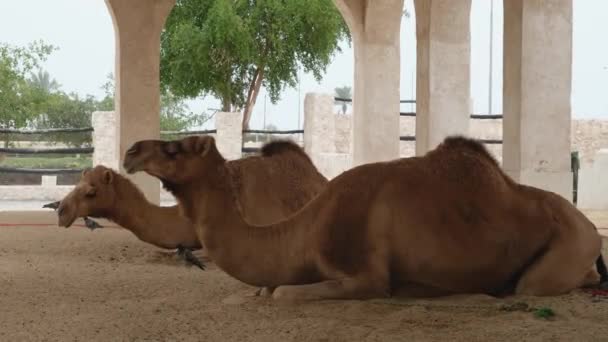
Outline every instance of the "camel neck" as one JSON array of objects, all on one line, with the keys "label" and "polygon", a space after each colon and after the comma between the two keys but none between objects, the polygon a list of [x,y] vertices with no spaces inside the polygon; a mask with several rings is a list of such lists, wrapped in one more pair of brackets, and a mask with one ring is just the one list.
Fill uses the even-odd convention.
[{"label": "camel neck", "polygon": [[211,257],[219,267],[232,276],[246,283],[256,286],[270,286],[301,281],[301,277],[309,276],[312,263],[312,258],[307,247],[309,239],[310,225],[305,215],[298,215],[298,220],[290,219],[275,224],[263,226],[252,225],[243,219],[243,215],[237,204],[236,192],[231,187],[228,171],[225,164],[216,170],[217,174],[210,175],[207,171],[196,183],[181,187],[175,194],[186,213],[197,226],[203,244]]},{"label": "camel neck", "polygon": [[175,248],[179,245],[186,247],[196,247],[201,246],[195,233],[193,226],[186,218],[181,216],[177,206],[167,207],[156,206],[148,201],[142,192],[137,189],[136,186],[126,179],[119,178],[115,184],[116,201],[114,206],[110,213],[108,218],[134,233],[141,240],[163,248],[171,249]]}]

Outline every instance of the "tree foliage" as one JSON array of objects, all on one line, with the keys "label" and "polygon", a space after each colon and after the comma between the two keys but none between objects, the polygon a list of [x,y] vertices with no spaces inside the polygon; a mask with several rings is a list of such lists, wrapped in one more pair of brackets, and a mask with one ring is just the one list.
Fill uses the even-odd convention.
[{"label": "tree foliage", "polygon": [[345,38],[350,41],[349,32],[340,14],[331,0],[182,0],[178,0],[169,17],[161,37],[161,83],[163,88],[180,97],[194,97],[210,95],[220,98],[224,111],[240,110],[244,112],[243,124],[246,129],[259,91],[262,85],[267,89],[272,103],[278,102],[282,89],[297,86],[297,72],[300,64],[306,72],[312,73],[317,80],[321,79],[334,53],[340,51],[339,42]]},{"label": "tree foliage", "polygon": [[[48,93],[44,102],[43,101],[37,111],[38,115],[32,120],[32,125],[37,129],[60,128],[82,128],[91,126],[91,117],[93,112],[99,110],[99,101],[94,97],[90,95],[82,97],[75,93],[66,93],[62,91],[58,91],[53,93]],[[62,143],[73,146],[90,146],[92,142],[91,133],[85,132],[83,133],[54,133],[46,136],[50,141]]]},{"label": "tree foliage", "polygon": [[[100,100],[91,95],[81,96],[73,92],[67,93],[62,90],[60,84],[40,67],[56,47],[37,41],[25,47],[15,47],[0,43],[0,128],[33,128],[37,129],[60,128],[76,128],[91,127],[91,114],[97,110],[109,111],[114,110],[114,78],[110,73],[106,82],[102,87],[106,95]],[[166,91],[161,95],[161,113],[160,118],[162,130],[182,131],[196,125],[205,118],[207,114],[193,115],[183,100]],[[59,142],[74,146],[91,145],[91,133],[86,133],[56,133],[43,137],[55,143]],[[7,147],[16,136],[8,134],[0,134],[0,138]]]},{"label": "tree foliage", "polygon": [[24,127],[33,116],[32,106],[38,105],[43,100],[43,94],[37,89],[30,86],[27,75],[33,70],[37,69],[46,59],[55,48],[40,41],[37,41],[30,44],[26,47],[16,47],[0,43],[0,128],[7,128]]},{"label": "tree foliage", "polygon": [[[182,131],[203,123],[209,115],[205,113],[198,114],[192,113],[183,98],[178,97],[166,89],[165,91],[161,92],[160,105],[160,129],[163,131]],[[104,97],[99,103],[99,110],[109,111],[114,110],[115,82],[113,74],[109,73],[105,84],[101,86],[105,93]]]}]

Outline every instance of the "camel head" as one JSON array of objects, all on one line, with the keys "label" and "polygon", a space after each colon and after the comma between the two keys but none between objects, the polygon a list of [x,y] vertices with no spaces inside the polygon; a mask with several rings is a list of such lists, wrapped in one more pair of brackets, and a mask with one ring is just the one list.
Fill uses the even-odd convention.
[{"label": "camel head", "polygon": [[209,136],[192,136],[177,140],[170,141],[154,140],[144,140],[136,142],[127,151],[124,158],[123,166],[129,175],[141,170],[160,179],[166,189],[173,192],[177,186],[191,183],[205,176],[210,168],[226,162],[217,149],[214,138]]},{"label": "camel head", "polygon": [[94,217],[104,216],[113,208],[116,196],[114,185],[117,175],[113,170],[103,166],[99,165],[94,168],[84,170],[80,180],[73,190],[62,200],[57,210],[58,216],[58,225],[66,228],[72,225],[77,218],[89,216]]}]

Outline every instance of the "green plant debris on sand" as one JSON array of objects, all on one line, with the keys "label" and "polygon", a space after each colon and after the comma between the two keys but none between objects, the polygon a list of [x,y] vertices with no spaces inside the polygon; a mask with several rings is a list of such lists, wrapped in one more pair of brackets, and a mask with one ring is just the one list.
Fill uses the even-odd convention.
[{"label": "green plant debris on sand", "polygon": [[541,307],[543,308],[538,308],[534,310],[534,313],[535,317],[547,319],[555,316],[555,315],[554,311],[550,308],[546,307]]},{"label": "green plant debris on sand", "polygon": [[524,302],[514,302],[516,303],[502,304],[499,308],[499,310],[512,312],[514,311],[533,312],[534,316],[538,318],[548,319],[555,316],[555,312],[551,308],[545,307],[535,308]]}]

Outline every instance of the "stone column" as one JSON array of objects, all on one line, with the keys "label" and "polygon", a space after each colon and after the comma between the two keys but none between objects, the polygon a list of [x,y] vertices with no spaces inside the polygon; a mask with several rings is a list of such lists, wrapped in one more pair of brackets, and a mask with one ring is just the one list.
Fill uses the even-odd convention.
[{"label": "stone column", "polygon": [[334,0],[349,27],[353,40],[355,60],[353,111],[353,164],[358,165],[366,163],[393,159],[399,157],[399,104],[400,72],[400,27],[404,0],[384,0],[380,1],[360,0]]},{"label": "stone column", "polygon": [[243,139],[242,126],[242,120],[243,116],[241,112],[219,112],[215,114],[216,124],[216,144],[220,153],[228,160],[240,159],[242,155],[242,143]]},{"label": "stone column", "polygon": [[417,34],[416,140],[416,155],[422,155],[434,148],[443,141],[446,136],[456,134],[468,135],[470,110],[470,18],[471,0],[415,0]]},{"label": "stone column", "polygon": [[344,146],[349,143],[349,138],[342,137],[339,151],[336,144],[338,135],[350,134],[350,122],[346,119],[338,118],[334,112],[334,100],[332,95],[315,93],[307,93],[305,98],[304,107],[304,146],[305,150],[310,157],[317,168],[323,175],[330,179],[350,168],[352,163],[352,157],[350,151],[350,146]]},{"label": "stone column", "polygon": [[[116,68],[115,72],[116,82],[115,110],[118,117],[117,127],[118,131],[118,155],[121,161],[120,166],[122,172],[122,160],[127,149],[136,141],[146,139],[158,139],[160,132],[160,122],[159,115],[160,109],[159,74],[160,52],[160,33],[164,26],[165,21],[176,0],[105,0],[111,14],[115,28],[116,52]],[[159,180],[142,173],[129,176],[145,194],[148,200],[154,203],[159,203]]]},{"label": "stone column", "polygon": [[118,145],[116,121],[116,113],[112,111],[92,112],[92,126],[94,130],[92,136],[92,140],[94,148],[93,159],[93,166],[102,165],[117,170],[119,169]]},{"label": "stone column", "polygon": [[316,93],[308,93],[305,95],[304,108],[304,148],[307,153],[315,163],[318,162],[320,154],[334,152],[334,131],[333,108],[334,100],[332,95]]},{"label": "stone column", "polygon": [[504,77],[503,96],[504,100],[503,149],[503,163],[505,171],[519,182],[553,191],[572,201],[572,174],[570,169],[571,91],[572,67],[572,0],[533,1],[529,0],[510,0],[504,2]]}]

